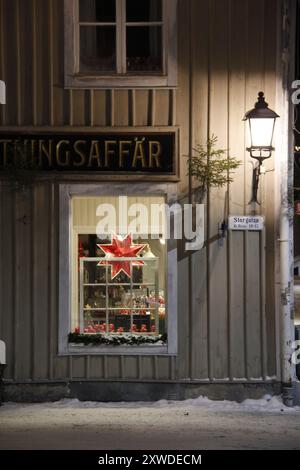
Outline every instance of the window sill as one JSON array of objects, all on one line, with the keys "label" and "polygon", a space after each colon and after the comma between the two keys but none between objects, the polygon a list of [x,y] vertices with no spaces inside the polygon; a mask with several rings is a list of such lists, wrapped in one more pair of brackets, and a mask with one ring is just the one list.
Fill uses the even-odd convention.
[{"label": "window sill", "polygon": [[168,345],[156,345],[156,344],[144,346],[134,345],[110,346],[89,346],[82,344],[69,343],[64,352],[60,352],[59,355],[65,356],[66,355],[116,355],[118,356],[123,355],[136,356],[141,355],[172,356],[176,355],[168,352]]},{"label": "window sill", "polygon": [[136,75],[122,75],[118,76],[114,75],[101,75],[76,74],[72,75],[66,75],[65,80],[65,89],[86,89],[90,88],[95,89],[128,88],[177,88],[177,81],[165,75],[138,74]]}]

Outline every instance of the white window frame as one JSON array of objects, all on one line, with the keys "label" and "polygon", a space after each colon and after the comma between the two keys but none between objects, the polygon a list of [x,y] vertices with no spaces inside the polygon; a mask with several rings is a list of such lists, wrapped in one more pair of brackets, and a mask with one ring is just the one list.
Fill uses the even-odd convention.
[{"label": "white window frame", "polygon": [[74,184],[59,184],[60,223],[59,234],[59,308],[58,355],[141,355],[177,355],[177,306],[178,302],[177,293],[177,247],[176,240],[171,239],[167,241],[167,264],[168,268],[167,279],[167,295],[168,301],[167,308],[168,316],[167,329],[168,339],[166,345],[114,346],[90,346],[72,345],[68,343],[68,335],[71,331],[72,285],[72,200],[73,196],[91,196],[96,197],[122,195],[126,194],[133,195],[164,196],[168,205],[177,200],[177,184],[125,183],[100,183],[102,185]]},{"label": "white window frame", "polygon": [[[117,41],[116,45],[117,61],[117,72],[113,74],[100,71],[98,74],[79,71],[80,56],[79,33],[80,24],[79,21],[79,0],[64,0],[65,34],[65,88],[149,88],[164,87],[173,88],[177,86],[177,0],[162,0],[163,4],[163,71],[156,74],[144,72],[137,73],[131,72],[125,73],[126,67],[126,54],[124,48],[126,41],[126,25],[124,21],[125,13],[125,4],[126,0],[117,0],[117,12],[118,18],[123,18],[122,25],[117,28]],[[147,25],[161,24],[161,22],[151,22]],[[132,25],[138,25],[139,23],[130,23]]]}]

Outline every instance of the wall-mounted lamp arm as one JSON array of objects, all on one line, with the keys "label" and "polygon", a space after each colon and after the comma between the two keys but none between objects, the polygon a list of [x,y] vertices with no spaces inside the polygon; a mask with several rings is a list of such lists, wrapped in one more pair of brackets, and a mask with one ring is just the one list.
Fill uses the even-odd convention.
[{"label": "wall-mounted lamp arm", "polygon": [[252,197],[249,203],[249,204],[254,203],[261,205],[261,204],[258,200],[258,192],[260,175],[262,174],[261,170],[262,162],[259,162],[258,166],[257,166],[253,168],[252,187]]}]

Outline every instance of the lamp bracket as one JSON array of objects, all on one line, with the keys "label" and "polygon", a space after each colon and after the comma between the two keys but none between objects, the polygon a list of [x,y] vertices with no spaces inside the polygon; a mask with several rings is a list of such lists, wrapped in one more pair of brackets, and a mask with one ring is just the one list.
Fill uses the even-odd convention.
[{"label": "lamp bracket", "polygon": [[248,147],[246,150],[249,152],[251,157],[258,160],[258,161],[262,161],[271,157],[272,156],[272,152],[276,149],[273,147],[261,147],[251,146],[253,147]]},{"label": "lamp bracket", "polygon": [[263,162],[263,160],[259,160],[259,164],[257,166],[253,166],[253,170],[252,189],[252,196],[250,201],[249,204],[255,203],[259,205],[261,205],[261,204],[258,200],[258,195],[259,181],[261,174],[262,174],[261,169]]}]

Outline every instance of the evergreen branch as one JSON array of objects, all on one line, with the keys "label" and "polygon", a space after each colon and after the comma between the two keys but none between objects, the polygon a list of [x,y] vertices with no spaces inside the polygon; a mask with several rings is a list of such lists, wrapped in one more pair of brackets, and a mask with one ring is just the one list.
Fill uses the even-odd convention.
[{"label": "evergreen branch", "polygon": [[197,144],[194,149],[195,155],[192,156],[189,161],[189,174],[197,180],[202,191],[204,192],[213,187],[220,188],[234,181],[233,176],[234,171],[243,163],[227,154],[229,153],[229,149],[219,149],[215,147],[219,139],[213,134],[207,141],[205,145],[201,144]]}]

